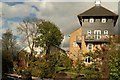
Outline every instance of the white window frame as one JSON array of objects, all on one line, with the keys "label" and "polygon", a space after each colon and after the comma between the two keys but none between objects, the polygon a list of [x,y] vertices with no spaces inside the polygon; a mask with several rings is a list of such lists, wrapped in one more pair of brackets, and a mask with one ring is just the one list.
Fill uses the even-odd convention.
[{"label": "white window frame", "polygon": [[104,30],[104,35],[108,35],[108,30]]},{"label": "white window frame", "polygon": [[97,40],[101,39],[101,30],[94,30],[94,39],[98,39]]},{"label": "white window frame", "polygon": [[91,30],[87,30],[87,35],[91,35],[92,31],[91,33]]},{"label": "white window frame", "polygon": [[73,47],[77,47],[79,45],[75,42],[77,41],[73,41],[73,44],[72,42]]},{"label": "white window frame", "polygon": [[92,58],[89,56],[87,57],[85,57],[85,63],[91,63],[92,62]]},{"label": "white window frame", "polygon": [[[93,50],[93,44],[92,43],[88,43],[87,48],[89,51]],[[91,48],[92,49],[89,48],[90,46]]]},{"label": "white window frame", "polygon": [[90,23],[93,23],[94,21],[93,17],[92,19],[91,17],[89,20]]},{"label": "white window frame", "polygon": [[106,18],[102,18],[102,23],[106,23]]}]

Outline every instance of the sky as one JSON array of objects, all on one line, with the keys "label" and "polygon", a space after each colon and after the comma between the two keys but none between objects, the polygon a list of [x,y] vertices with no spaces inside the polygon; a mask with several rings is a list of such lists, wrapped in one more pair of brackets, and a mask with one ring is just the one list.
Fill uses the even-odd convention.
[{"label": "sky", "polygon": [[[79,21],[77,17],[77,15],[81,13],[94,6],[95,4],[95,0],[84,0],[84,2],[81,0],[58,0],[60,1],[52,0],[11,0],[1,0],[0,5],[1,18],[0,21],[0,39],[2,35],[8,28],[10,29],[14,32],[12,33],[19,37],[18,31],[16,29],[20,22],[22,22],[23,19],[28,17],[32,18],[36,17],[36,18],[48,20],[54,23],[59,27],[61,31],[64,35],[64,39],[62,43],[62,47],[65,49],[69,49],[69,37],[70,33],[80,27]],[[112,11],[117,14],[118,14],[118,1],[120,0],[114,0],[114,3],[113,0],[101,0],[101,5],[106,8]],[[118,27],[116,27],[116,30],[118,30]],[[116,26],[118,26],[117,24]],[[118,25],[118,22],[117,23]]]}]

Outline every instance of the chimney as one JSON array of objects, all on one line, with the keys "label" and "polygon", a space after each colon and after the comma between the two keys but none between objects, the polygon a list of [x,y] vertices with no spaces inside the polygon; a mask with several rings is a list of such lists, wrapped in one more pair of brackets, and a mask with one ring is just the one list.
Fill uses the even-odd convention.
[{"label": "chimney", "polygon": [[100,0],[96,0],[95,2],[95,6],[100,6],[101,5],[101,1]]}]

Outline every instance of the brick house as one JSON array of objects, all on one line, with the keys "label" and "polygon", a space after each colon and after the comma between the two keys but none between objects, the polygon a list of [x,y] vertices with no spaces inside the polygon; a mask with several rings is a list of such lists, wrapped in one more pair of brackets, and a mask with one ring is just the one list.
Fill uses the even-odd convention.
[{"label": "brick house", "polygon": [[76,60],[78,58],[83,58],[80,53],[84,53],[89,52],[89,51],[94,52],[95,49],[98,48],[100,49],[101,47],[101,45],[106,44],[110,42],[109,38],[113,36],[115,34],[115,30],[114,30],[118,17],[119,16],[115,13],[101,6],[100,3],[97,3],[96,5],[82,13],[78,15],[77,16],[79,20],[80,24],[81,27],[70,33],[70,52],[69,56],[74,60]]}]

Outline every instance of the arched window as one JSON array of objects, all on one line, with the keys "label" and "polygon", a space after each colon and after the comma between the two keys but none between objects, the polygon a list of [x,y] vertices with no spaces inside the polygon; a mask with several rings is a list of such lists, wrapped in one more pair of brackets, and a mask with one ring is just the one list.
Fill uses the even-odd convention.
[{"label": "arched window", "polygon": [[85,58],[85,62],[88,63],[92,62],[92,58],[89,56]]},{"label": "arched window", "polygon": [[104,30],[104,35],[108,35],[108,30]]},{"label": "arched window", "polygon": [[93,48],[93,44],[89,43],[87,47],[89,49],[87,50],[92,50]]}]

